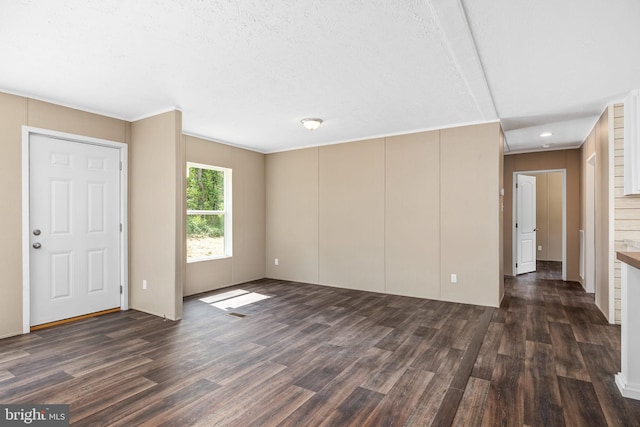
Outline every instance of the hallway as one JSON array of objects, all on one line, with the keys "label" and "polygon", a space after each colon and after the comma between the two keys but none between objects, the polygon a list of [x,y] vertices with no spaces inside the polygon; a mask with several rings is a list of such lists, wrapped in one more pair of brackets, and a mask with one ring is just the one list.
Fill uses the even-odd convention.
[{"label": "hallway", "polygon": [[[490,325],[469,383],[489,388],[482,425],[486,426],[499,425],[513,425],[550,426],[555,425],[640,426],[640,402],[622,398],[614,382],[614,375],[620,370],[620,326],[609,325],[594,303],[593,294],[586,294],[579,283],[561,281],[561,263],[538,262],[538,271],[505,280],[505,296],[501,308],[496,312]],[[469,385],[465,393],[470,393]]]}]

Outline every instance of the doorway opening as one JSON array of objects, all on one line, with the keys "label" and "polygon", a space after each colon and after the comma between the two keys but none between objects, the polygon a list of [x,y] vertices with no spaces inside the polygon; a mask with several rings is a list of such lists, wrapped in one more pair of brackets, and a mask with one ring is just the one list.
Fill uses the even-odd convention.
[{"label": "doorway opening", "polygon": [[[535,271],[535,265],[537,261],[560,262],[562,266],[562,280],[567,281],[566,224],[566,169],[550,169],[544,170],[517,171],[513,173],[513,188],[512,253],[513,277],[528,270]],[[533,197],[533,210],[536,214],[531,213],[529,219],[524,211],[532,209],[530,203],[523,200]],[[533,265],[533,269],[526,263],[524,271],[519,268],[521,260]],[[521,188],[517,187],[518,182],[530,182],[533,180],[534,185],[528,184]],[[527,235],[527,228],[531,228],[532,236]],[[521,223],[528,227],[520,228]]]}]

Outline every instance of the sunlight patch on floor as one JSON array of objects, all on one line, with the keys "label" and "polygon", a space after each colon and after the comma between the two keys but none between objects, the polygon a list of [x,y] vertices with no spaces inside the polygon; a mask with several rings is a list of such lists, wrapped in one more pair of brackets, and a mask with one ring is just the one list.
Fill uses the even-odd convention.
[{"label": "sunlight patch on floor", "polygon": [[249,293],[249,291],[244,290],[240,289],[236,289],[218,294],[212,295],[199,300],[208,304],[212,304],[221,301]]},{"label": "sunlight patch on floor", "polygon": [[200,301],[204,302],[212,306],[226,311],[231,308],[236,308],[244,306],[266,299],[271,298],[270,296],[254,292],[250,292],[240,289],[238,289],[214,295],[200,299]]}]

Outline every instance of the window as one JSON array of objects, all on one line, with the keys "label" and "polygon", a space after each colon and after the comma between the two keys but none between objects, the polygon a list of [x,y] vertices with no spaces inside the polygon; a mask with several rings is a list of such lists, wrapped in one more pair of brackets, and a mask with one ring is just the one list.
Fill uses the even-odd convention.
[{"label": "window", "polygon": [[232,253],[231,222],[231,169],[210,166],[192,163],[187,163],[187,186],[186,193],[187,215],[187,262],[226,257],[230,257]]}]

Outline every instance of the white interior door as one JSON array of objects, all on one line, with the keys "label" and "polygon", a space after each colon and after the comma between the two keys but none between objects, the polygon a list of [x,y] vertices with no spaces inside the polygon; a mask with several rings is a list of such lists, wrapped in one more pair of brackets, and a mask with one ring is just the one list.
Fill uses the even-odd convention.
[{"label": "white interior door", "polygon": [[36,134],[32,134],[29,139],[30,249],[30,322],[32,326],[113,308],[120,307],[120,166],[119,149],[76,142]]},{"label": "white interior door", "polygon": [[516,272],[519,274],[536,271],[536,177],[527,175],[517,174],[517,180],[516,195],[517,199],[516,218],[517,256]]}]

